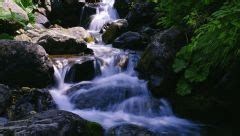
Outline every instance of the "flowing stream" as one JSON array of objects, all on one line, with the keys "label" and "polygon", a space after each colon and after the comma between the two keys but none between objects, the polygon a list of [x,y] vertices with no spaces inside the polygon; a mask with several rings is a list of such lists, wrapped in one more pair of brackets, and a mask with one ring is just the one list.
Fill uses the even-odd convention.
[{"label": "flowing stream", "polygon": [[[75,113],[88,120],[96,122],[102,125],[106,130],[114,126],[125,124],[132,124],[144,127],[156,133],[161,133],[192,136],[199,135],[199,126],[187,120],[175,116],[170,105],[166,100],[162,99],[159,100],[152,97],[147,87],[147,82],[138,78],[137,73],[134,69],[140,57],[140,53],[131,51],[125,51],[113,48],[109,45],[92,43],[87,46],[94,51],[95,69],[101,72],[91,81],[85,81],[75,84],[70,84],[63,82],[67,72],[70,68],[72,62],[76,63],[80,63],[85,60],[80,57],[70,58],[59,58],[55,60],[55,76],[57,84],[50,92],[59,109],[69,111]],[[99,5],[97,9],[98,11],[94,17],[88,30],[99,31],[106,22],[112,21],[118,18],[117,11],[113,8],[114,0],[103,0]]]}]

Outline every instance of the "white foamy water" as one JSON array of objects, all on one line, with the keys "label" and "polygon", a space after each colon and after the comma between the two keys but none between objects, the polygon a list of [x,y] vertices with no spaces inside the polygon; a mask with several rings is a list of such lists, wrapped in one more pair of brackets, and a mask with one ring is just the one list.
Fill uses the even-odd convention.
[{"label": "white foamy water", "polygon": [[116,10],[113,6],[115,1],[113,0],[102,0],[102,1],[96,9],[96,15],[94,15],[89,27],[89,30],[96,31],[100,31],[100,30],[103,26],[105,24],[108,22],[114,21],[114,20],[118,19],[118,14]]},{"label": "white foamy water", "polygon": [[[59,109],[69,111],[77,114],[83,118],[101,124],[106,129],[125,123],[138,125],[149,129],[156,133],[173,134],[181,136],[199,136],[199,126],[187,120],[175,116],[169,103],[163,99],[156,99],[151,96],[147,87],[147,82],[138,78],[137,73],[134,69],[139,59],[139,53],[112,48],[110,45],[101,45],[93,43],[88,45],[88,48],[91,48],[94,52],[95,58],[99,65],[95,67],[100,69],[101,74],[96,76],[92,81],[85,81],[75,84],[68,84],[63,81],[71,65],[69,59],[60,58],[55,60],[56,67],[55,68],[56,87],[49,91],[50,92]],[[92,22],[90,29],[93,30],[100,30],[100,27],[106,22],[116,19],[116,14],[117,15],[113,9],[114,0],[104,0],[99,6],[99,8],[108,8],[108,10],[103,10],[96,14]],[[77,62],[81,61],[81,57],[73,60]]]}]

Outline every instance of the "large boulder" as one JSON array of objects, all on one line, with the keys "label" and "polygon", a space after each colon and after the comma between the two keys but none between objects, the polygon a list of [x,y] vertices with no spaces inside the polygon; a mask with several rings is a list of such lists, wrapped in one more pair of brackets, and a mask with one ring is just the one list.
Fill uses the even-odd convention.
[{"label": "large boulder", "polygon": [[10,120],[14,120],[23,119],[33,114],[51,109],[55,109],[56,107],[50,94],[48,90],[42,89],[38,89],[25,87],[19,88],[10,88],[4,85],[0,84],[0,115],[5,117]]},{"label": "large boulder", "polygon": [[23,119],[33,114],[51,109],[55,109],[56,107],[52,98],[48,90],[43,89],[39,89],[24,87],[20,88],[13,88],[11,89],[12,93],[11,97],[12,99],[11,104],[6,110],[7,116],[9,120],[14,120]]},{"label": "large boulder", "polygon": [[103,26],[103,30],[101,30],[103,33],[102,37],[103,43],[104,41],[107,45],[108,44],[112,42],[119,36],[127,30],[128,24],[127,20],[123,19],[118,19],[120,20],[117,20],[109,24],[107,24]]},{"label": "large boulder", "polygon": [[48,54],[55,55],[69,54],[73,54],[88,53],[88,51],[89,51],[85,42],[77,40],[73,38],[70,38],[66,36],[60,35],[44,35],[39,39],[37,43],[41,45],[46,51]]},{"label": "large boulder", "polygon": [[[83,4],[78,2],[78,0],[44,0],[46,1],[50,1],[50,5],[48,6],[47,6],[49,10],[47,18],[48,17],[50,21],[51,22],[56,23],[60,25],[65,27],[69,27],[78,26],[80,23],[80,15],[81,17],[80,9],[85,5]],[[46,4],[43,5],[47,5],[47,2]]]},{"label": "large boulder", "polygon": [[176,77],[173,71],[172,66],[176,53],[184,44],[185,46],[185,39],[180,30],[179,30],[175,27],[170,28],[170,29],[157,33],[152,39],[146,50],[144,52],[138,64],[137,68],[143,78],[148,79],[151,90],[153,94],[159,96],[163,96],[162,91],[159,90],[162,90],[169,91],[169,89],[173,89],[175,87],[173,82],[174,82]]},{"label": "large boulder", "polygon": [[81,41],[90,42],[94,41],[93,37],[91,35],[88,31],[81,27],[77,27],[67,28],[63,28],[60,26],[56,25],[51,28],[47,29],[41,28],[38,29],[32,28],[25,31],[23,30],[19,31],[22,32],[19,34],[24,34],[31,38],[33,43],[36,43],[40,38],[44,36],[49,35],[55,37],[53,36],[65,37],[69,39],[71,38],[77,41]]},{"label": "large boulder", "polygon": [[129,0],[115,0],[114,7],[117,11],[120,17],[121,18],[127,17],[125,16],[127,15],[129,11],[131,6],[131,2],[133,1]]},{"label": "large boulder", "polygon": [[6,40],[0,40],[0,83],[1,83],[12,86],[24,86],[42,88],[50,85],[53,84],[54,80],[54,72],[53,65],[51,61],[43,48],[39,45],[27,42],[14,41]]},{"label": "large boulder", "polygon": [[87,58],[83,61],[84,62],[74,63],[67,72],[64,81],[70,83],[74,83],[84,81],[92,80],[95,76],[97,74],[95,70],[95,59],[93,58]]},{"label": "large boulder", "polygon": [[140,34],[136,32],[130,32],[132,31],[128,32],[127,32],[123,34],[114,40],[113,45],[112,43],[113,47],[118,48],[128,49],[137,50],[144,49],[144,45],[145,46],[143,42],[143,38]]},{"label": "large boulder", "polygon": [[111,129],[107,130],[107,134],[105,135],[110,136],[160,136],[160,134],[158,135],[143,127],[142,127],[135,125],[128,124],[124,124],[122,125],[117,126],[110,128]]},{"label": "large boulder", "polygon": [[87,48],[86,42],[91,42],[94,40],[91,35],[88,31],[81,27],[74,27],[66,29],[61,27],[54,27],[56,28],[44,29],[30,29],[26,31],[22,31],[21,35],[16,36],[15,39],[21,41],[29,41],[29,40],[34,43],[38,43],[40,45],[45,49],[48,54],[52,55],[73,54],[92,54],[93,52],[91,49]]},{"label": "large boulder", "polygon": [[11,97],[12,92],[11,91],[7,86],[0,84],[0,115],[4,112],[7,106],[9,105]]},{"label": "large boulder", "polygon": [[103,128],[99,125],[95,123],[90,122],[83,119],[77,115],[66,111],[54,110],[50,110],[45,112],[37,114],[24,120],[14,121],[9,122],[7,123],[2,127],[0,127],[0,135],[8,136],[13,135],[35,136],[103,136]]},{"label": "large boulder", "polygon": [[137,2],[131,9],[128,14],[126,18],[129,24],[129,28],[134,31],[138,31],[143,26],[155,26],[156,22],[156,20],[159,18],[155,16],[159,14],[154,10],[156,6],[156,4],[155,3],[147,2]]}]

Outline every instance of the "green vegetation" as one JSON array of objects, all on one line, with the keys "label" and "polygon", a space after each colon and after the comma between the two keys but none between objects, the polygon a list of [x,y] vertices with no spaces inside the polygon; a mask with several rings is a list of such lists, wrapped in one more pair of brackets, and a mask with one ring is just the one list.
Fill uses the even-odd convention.
[{"label": "green vegetation", "polygon": [[8,34],[4,33],[3,33],[1,34],[0,35],[0,39],[14,39],[14,37]]},{"label": "green vegetation", "polygon": [[16,22],[22,25],[23,26],[27,25],[29,23],[34,23],[35,19],[33,12],[33,10],[37,7],[33,4],[32,0],[14,0],[14,2],[18,5],[27,13],[29,20],[27,20],[23,17],[22,16],[15,13],[10,9],[7,11],[8,10],[4,10],[3,5],[3,1],[4,0],[0,1],[0,21]]},{"label": "green vegetation", "polygon": [[28,23],[34,23],[35,21],[35,17],[33,13],[33,10],[37,8],[35,4],[34,5],[33,0],[13,0],[23,9],[25,10],[28,15],[29,21]]},{"label": "green vegetation", "polygon": [[176,0],[162,0],[158,1],[158,5],[157,10],[164,15],[159,19],[159,25],[163,27],[167,28],[174,25],[178,27],[184,31],[188,34],[189,43],[178,52],[173,67],[175,72],[180,74],[181,76],[176,88],[177,92],[181,95],[185,95],[190,94],[195,85],[207,81],[216,69],[221,70],[226,70],[230,66],[232,62],[239,57],[240,53],[240,47],[238,44],[240,40],[240,0],[203,0],[199,1],[195,0],[188,0],[184,1]]}]

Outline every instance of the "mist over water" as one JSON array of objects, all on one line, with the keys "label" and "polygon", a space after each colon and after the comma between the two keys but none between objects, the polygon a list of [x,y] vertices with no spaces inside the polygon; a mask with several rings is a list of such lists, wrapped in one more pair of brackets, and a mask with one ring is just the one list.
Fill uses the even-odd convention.
[{"label": "mist over water", "polygon": [[[75,113],[88,120],[99,123],[106,129],[122,124],[135,124],[147,128],[152,131],[158,133],[175,134],[182,136],[198,136],[200,131],[199,126],[187,120],[179,118],[175,116],[169,103],[163,99],[159,100],[152,97],[147,87],[147,81],[141,80],[137,77],[137,72],[134,70],[140,57],[140,53],[129,51],[125,51],[113,48],[109,45],[91,43],[87,46],[94,51],[96,64],[95,69],[101,70],[101,74],[97,75],[92,81],[85,81],[75,84],[69,84],[64,82],[65,76],[71,65],[71,61],[79,62],[82,58],[75,58],[72,60],[61,58],[57,58],[54,60],[55,64],[55,77],[57,84],[50,92],[59,109],[66,110]],[[90,31],[99,31],[106,22],[111,22],[118,18],[117,11],[113,8],[114,0],[103,0],[97,8],[98,12],[94,17],[89,28]],[[125,62],[126,66],[119,65],[119,62]]]}]

